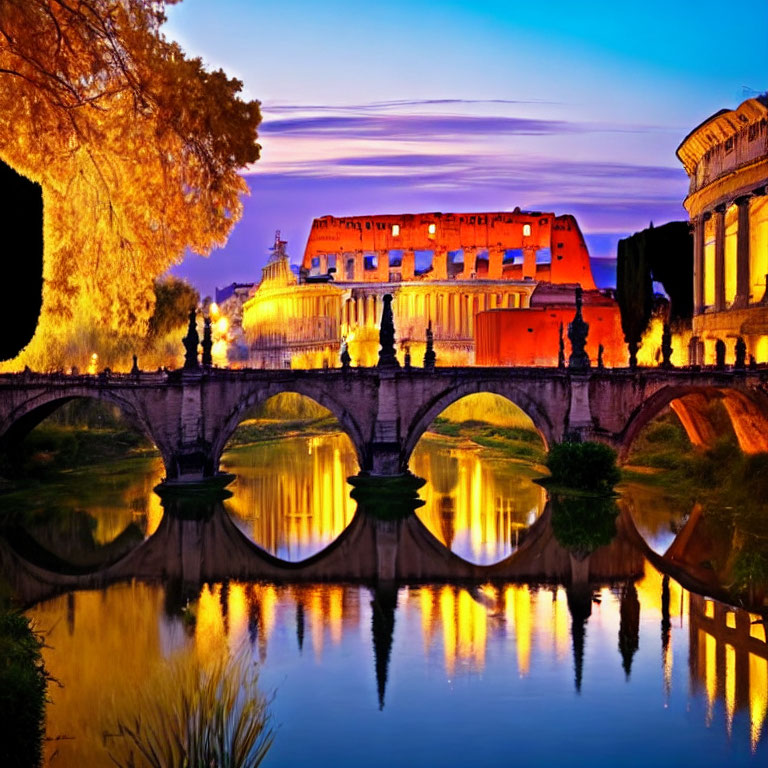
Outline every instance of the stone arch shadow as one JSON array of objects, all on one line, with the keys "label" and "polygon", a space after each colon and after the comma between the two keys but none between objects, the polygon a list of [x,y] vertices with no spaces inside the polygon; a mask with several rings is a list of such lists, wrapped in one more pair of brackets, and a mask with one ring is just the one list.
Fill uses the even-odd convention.
[{"label": "stone arch shadow", "polygon": [[137,431],[149,439],[162,454],[164,461],[170,456],[170,452],[164,449],[149,425],[131,401],[109,390],[94,390],[87,387],[76,387],[63,394],[57,391],[47,391],[30,398],[15,409],[0,423],[0,450],[6,450],[11,446],[19,442],[46,418],[51,415],[63,405],[74,400],[83,399],[104,402],[118,407],[123,418]]},{"label": "stone arch shadow", "polygon": [[768,452],[768,397],[763,393],[745,388],[722,386],[678,386],[664,386],[631,413],[617,441],[620,462],[626,460],[632,445],[642,429],[666,407],[670,407],[677,416],[692,444],[705,447],[713,444],[717,437],[715,428],[706,412],[708,405],[718,399],[724,405],[742,452],[749,454]]},{"label": "stone arch shadow", "polygon": [[211,446],[211,455],[214,468],[218,468],[221,456],[227,443],[246,414],[251,408],[262,404],[275,395],[293,393],[307,397],[331,412],[354,447],[359,468],[363,469],[366,446],[366,442],[362,430],[357,422],[349,413],[345,406],[340,403],[324,388],[314,386],[300,381],[290,383],[286,382],[278,382],[265,385],[258,385],[250,389],[245,396],[240,397],[214,436]]},{"label": "stone arch shadow", "polygon": [[530,419],[543,441],[546,450],[555,440],[555,431],[552,423],[544,410],[531,395],[518,385],[495,381],[466,383],[446,389],[435,396],[419,409],[412,419],[405,433],[402,452],[402,466],[407,468],[411,456],[418,442],[434,419],[449,406],[466,396],[474,394],[495,394],[507,399],[523,411]]}]

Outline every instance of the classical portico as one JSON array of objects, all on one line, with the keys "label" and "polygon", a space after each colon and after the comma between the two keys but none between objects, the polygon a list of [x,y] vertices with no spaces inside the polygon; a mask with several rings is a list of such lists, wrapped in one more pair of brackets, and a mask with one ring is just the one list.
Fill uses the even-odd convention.
[{"label": "classical portico", "polygon": [[768,98],[764,96],[746,101],[734,110],[721,110],[691,132],[680,145],[677,154],[690,178],[689,194],[684,203],[690,215],[694,236],[694,305],[692,363],[703,364],[713,362],[715,340],[744,336],[750,353],[760,359],[768,350],[768,296],[765,291],[768,273]]}]

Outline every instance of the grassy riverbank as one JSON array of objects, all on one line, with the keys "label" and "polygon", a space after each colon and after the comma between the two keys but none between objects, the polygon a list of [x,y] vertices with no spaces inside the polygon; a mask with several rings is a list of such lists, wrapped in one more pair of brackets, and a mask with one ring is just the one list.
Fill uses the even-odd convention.
[{"label": "grassy riverbank", "polygon": [[439,436],[471,441],[484,448],[489,449],[494,457],[517,459],[539,464],[544,462],[546,452],[540,436],[536,431],[520,427],[499,426],[476,420],[458,422],[438,417],[430,427],[429,432]]}]

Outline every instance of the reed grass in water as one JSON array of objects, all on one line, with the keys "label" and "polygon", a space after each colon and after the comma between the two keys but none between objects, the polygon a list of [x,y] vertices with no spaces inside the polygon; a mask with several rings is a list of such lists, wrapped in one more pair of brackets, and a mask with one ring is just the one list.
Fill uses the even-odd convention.
[{"label": "reed grass in water", "polygon": [[195,657],[183,656],[158,669],[126,702],[126,708],[114,713],[112,726],[104,736],[112,763],[122,768],[253,768],[261,764],[274,739],[267,699],[259,690],[257,667],[247,654],[241,653],[233,657],[223,656],[209,663],[203,663]]}]

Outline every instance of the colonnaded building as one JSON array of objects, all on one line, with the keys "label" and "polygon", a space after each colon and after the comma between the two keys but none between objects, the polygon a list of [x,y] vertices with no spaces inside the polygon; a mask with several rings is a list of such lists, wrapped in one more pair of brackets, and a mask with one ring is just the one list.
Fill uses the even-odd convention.
[{"label": "colonnaded building", "polygon": [[[278,237],[260,283],[244,306],[243,327],[250,346],[250,365],[270,368],[339,366],[341,346],[346,343],[354,365],[375,365],[378,357],[378,331],[384,294],[392,294],[399,359],[409,350],[415,366],[422,364],[428,323],[432,326],[439,365],[483,364],[557,364],[558,347],[557,326],[562,319],[572,319],[576,284],[585,289],[585,317],[591,324],[589,353],[595,359],[600,342],[607,351],[606,364],[623,364],[626,359],[615,302],[596,291],[587,248],[574,216],[516,210],[512,212],[474,213],[437,213],[343,217],[325,216],[314,220],[299,271],[291,269],[284,242]],[[547,336],[545,349],[537,330],[546,326],[556,332]]]},{"label": "colonnaded building", "polygon": [[690,178],[689,193],[684,203],[689,214],[694,233],[694,299],[693,334],[689,348],[691,363],[710,364],[715,361],[715,344],[719,338],[725,342],[729,357],[726,362],[732,362],[735,339],[740,336],[745,339],[748,351],[759,363],[768,361],[768,172],[768,94],[745,101],[736,109],[718,111],[693,130],[678,147],[677,154]]}]

